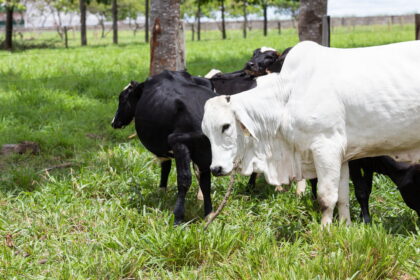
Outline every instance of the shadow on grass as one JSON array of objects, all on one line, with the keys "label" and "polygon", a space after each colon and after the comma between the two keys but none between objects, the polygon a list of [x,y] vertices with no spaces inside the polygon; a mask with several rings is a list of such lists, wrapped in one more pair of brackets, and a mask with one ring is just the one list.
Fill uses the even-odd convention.
[{"label": "shadow on grass", "polygon": [[[148,181],[147,185],[155,185],[155,188],[151,188],[147,187],[147,191],[143,191],[139,184],[133,185],[130,189],[131,192],[127,207],[135,208],[138,212],[142,211],[144,207],[149,208],[157,209],[168,212],[172,214],[174,209],[178,194],[176,186],[168,186],[167,190],[160,189],[158,186],[158,182],[152,180]],[[204,213],[203,202],[197,199],[196,196],[198,189],[193,185],[189,190],[185,202],[185,217],[184,221],[189,223],[201,221],[204,217]]]},{"label": "shadow on grass", "polygon": [[388,216],[383,218],[382,219],[381,223],[388,233],[395,235],[397,234],[399,235],[408,236],[413,234],[417,234],[417,228],[419,228],[420,224],[420,219],[417,215],[413,213],[415,217],[413,219],[413,216],[408,214],[407,212],[404,212],[404,214],[400,216],[396,216],[392,217]]}]

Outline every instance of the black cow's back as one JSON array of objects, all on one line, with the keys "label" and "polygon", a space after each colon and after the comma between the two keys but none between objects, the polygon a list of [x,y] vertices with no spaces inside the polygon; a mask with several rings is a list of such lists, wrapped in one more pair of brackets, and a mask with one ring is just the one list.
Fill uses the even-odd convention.
[{"label": "black cow's back", "polygon": [[209,98],[214,97],[213,91],[209,88],[210,84],[203,83],[196,80],[186,72],[168,71],[163,72],[150,78],[145,81],[142,95],[136,106],[135,121],[136,130],[140,140],[147,149],[159,157],[167,157],[171,156],[170,149],[168,142],[168,137],[171,133],[178,132],[201,132],[201,122],[204,112],[204,104]]}]

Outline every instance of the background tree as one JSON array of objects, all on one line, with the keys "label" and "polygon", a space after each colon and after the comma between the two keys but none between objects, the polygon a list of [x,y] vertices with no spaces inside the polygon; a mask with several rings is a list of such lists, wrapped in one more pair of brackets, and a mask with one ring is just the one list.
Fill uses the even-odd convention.
[{"label": "background tree", "polygon": [[118,44],[118,5],[117,0],[112,0],[112,20],[113,38],[113,42],[114,44]]},{"label": "background tree", "polygon": [[299,18],[298,27],[300,41],[309,40],[321,43],[322,37],[322,18],[327,12],[327,0],[300,0]]},{"label": "background tree", "polygon": [[180,0],[153,0],[151,3],[151,12],[150,17],[152,25],[152,35],[150,45],[151,56],[150,71],[150,75],[154,75],[159,73],[166,69],[169,70],[180,70],[185,68],[184,51],[183,47],[184,41],[183,34],[183,30],[180,19]]},{"label": "background tree", "polygon": [[4,49],[8,50],[12,50],[13,48],[13,30],[14,16],[14,12],[20,10],[24,10],[25,8],[22,3],[18,0],[0,0],[0,7],[3,7],[6,13],[5,34]]},{"label": "background tree", "polygon": [[149,42],[149,0],[145,0],[145,42]]},{"label": "background tree", "polygon": [[255,4],[256,4],[256,0],[235,0],[231,2],[229,15],[233,17],[243,17],[243,25],[242,29],[243,33],[243,38],[247,38],[248,20],[248,15],[251,14],[258,13],[259,9],[258,8]]},{"label": "background tree", "polygon": [[181,3],[181,17],[185,20],[190,18],[194,18],[194,22],[197,26],[197,39],[201,41],[201,18],[204,16],[210,18],[215,18],[215,16],[211,13],[216,9],[216,5],[212,5],[211,0],[183,0]]},{"label": "background tree", "polygon": [[220,7],[221,17],[222,23],[221,21],[222,27],[221,25],[222,38],[223,40],[227,38],[226,33],[225,16],[225,0],[218,0]]},{"label": "background tree", "polygon": [[300,4],[300,0],[282,0],[276,2],[275,7],[277,8],[275,12],[280,14],[289,15],[293,18],[295,19],[297,18]]},{"label": "background tree", "polygon": [[[145,13],[144,9],[145,9],[141,2],[137,0],[118,0],[118,11],[117,13],[118,17],[116,22],[120,20],[129,19],[129,23],[130,27],[133,31],[135,36],[137,31],[140,27],[140,25],[137,21],[139,15]],[[112,5],[112,0],[94,0],[89,3],[88,8],[89,13],[93,14],[97,17],[99,25],[101,26],[102,32],[101,36],[103,39],[106,35],[105,28],[105,22],[113,20]]]},{"label": "background tree", "polygon": [[267,36],[268,32],[268,8],[277,6],[279,3],[283,1],[284,0],[258,0],[257,3],[261,6],[262,10],[263,20],[263,35],[266,36]]},{"label": "background tree", "polygon": [[94,0],[89,3],[89,4],[87,8],[88,12],[95,16],[97,18],[99,26],[101,27],[101,38],[105,38],[106,35],[105,30],[105,22],[111,18],[111,11],[109,3],[109,1]]},{"label": "background tree", "polygon": [[33,0],[39,10],[43,11],[52,15],[54,22],[55,27],[58,34],[63,41],[64,37],[64,25],[63,18],[67,15],[70,19],[70,23],[72,19],[73,12],[75,12],[80,8],[77,1],[65,0],[42,0],[44,1]]},{"label": "background tree", "polygon": [[81,41],[81,45],[83,46],[87,45],[86,23],[86,21],[87,5],[86,0],[79,0],[80,18],[80,23]]}]

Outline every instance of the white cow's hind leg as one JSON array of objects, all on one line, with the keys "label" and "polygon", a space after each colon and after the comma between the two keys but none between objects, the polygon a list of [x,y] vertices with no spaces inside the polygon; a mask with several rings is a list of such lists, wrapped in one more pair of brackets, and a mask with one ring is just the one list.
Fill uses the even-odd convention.
[{"label": "white cow's hind leg", "polygon": [[302,196],[306,189],[306,180],[301,180],[297,182],[296,195],[300,197]]},{"label": "white cow's hind leg", "polygon": [[317,196],[322,213],[321,225],[324,226],[332,223],[333,213],[334,208],[338,200],[338,194],[340,177],[341,161],[341,152],[339,147],[336,147],[329,141],[323,144],[319,143],[312,149],[315,166],[318,179]]},{"label": "white cow's hind leg", "polygon": [[349,169],[347,161],[346,163],[342,164],[341,169],[338,196],[338,209],[340,220],[340,221],[344,221],[349,225],[351,224],[351,220],[349,206]]}]

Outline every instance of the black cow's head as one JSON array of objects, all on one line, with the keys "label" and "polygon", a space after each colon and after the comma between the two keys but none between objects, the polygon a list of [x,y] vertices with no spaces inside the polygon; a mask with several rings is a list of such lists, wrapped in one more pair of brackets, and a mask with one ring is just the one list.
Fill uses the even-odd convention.
[{"label": "black cow's head", "polygon": [[122,91],[119,96],[119,103],[117,111],[114,118],[111,123],[112,127],[116,129],[118,128],[122,128],[129,124],[133,120],[137,103],[142,93],[143,89],[143,83],[139,83],[135,81],[131,81]]},{"label": "black cow's head", "polygon": [[272,72],[280,72],[282,66],[285,58],[287,54],[291,48],[286,49],[282,54],[271,48],[263,47],[255,50],[251,59],[247,62],[245,66],[245,70],[247,73],[249,75],[258,77],[259,76],[265,75]]}]

